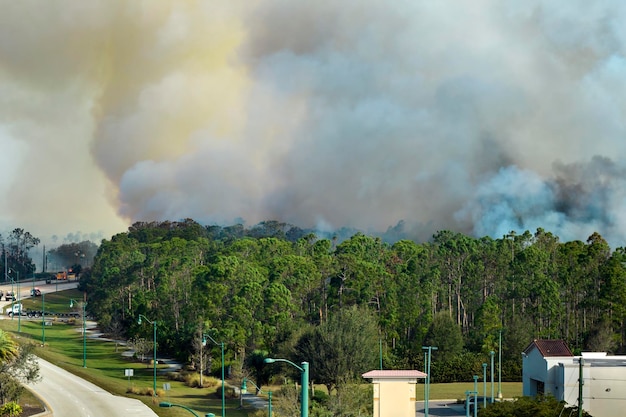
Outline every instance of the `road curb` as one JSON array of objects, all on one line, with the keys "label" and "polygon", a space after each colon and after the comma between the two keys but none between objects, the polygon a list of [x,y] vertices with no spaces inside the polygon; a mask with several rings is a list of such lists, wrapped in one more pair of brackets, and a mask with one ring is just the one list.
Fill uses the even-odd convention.
[{"label": "road curb", "polygon": [[44,398],[43,398],[35,391],[30,387],[25,385],[21,385],[25,388],[34,396],[36,397],[38,401],[40,401],[43,406],[45,410],[45,411],[42,412],[37,414],[32,415],[31,417],[39,417],[52,416],[53,414],[52,410],[50,406],[46,401]]}]

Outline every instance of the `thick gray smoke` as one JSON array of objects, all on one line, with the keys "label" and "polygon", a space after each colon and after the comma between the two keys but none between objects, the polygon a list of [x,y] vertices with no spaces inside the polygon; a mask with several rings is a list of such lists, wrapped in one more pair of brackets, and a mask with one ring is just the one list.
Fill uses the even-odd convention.
[{"label": "thick gray smoke", "polygon": [[[250,225],[271,218],[304,227],[348,227],[382,231],[404,219],[405,231],[422,240],[440,228],[499,237],[513,230],[544,228],[565,240],[586,238],[596,230],[614,245],[623,245],[626,228],[625,128],[626,98],[626,3],[620,2],[481,0],[453,1],[375,0],[315,1],[272,0],[209,2],[96,0],[48,2],[0,1],[0,135],[6,174],[3,191],[13,197],[0,211],[0,222],[56,234],[78,229],[120,232],[129,222],[189,218],[205,223],[229,223],[241,217]],[[51,209],[42,216],[40,206]]]}]

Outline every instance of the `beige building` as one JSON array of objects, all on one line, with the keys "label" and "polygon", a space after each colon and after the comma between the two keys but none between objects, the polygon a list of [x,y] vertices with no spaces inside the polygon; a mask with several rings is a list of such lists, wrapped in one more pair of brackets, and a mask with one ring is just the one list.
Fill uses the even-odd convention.
[{"label": "beige building", "polygon": [[363,378],[370,379],[373,385],[373,417],[415,417],[416,389],[417,379],[424,378],[428,375],[420,371],[410,370],[373,370],[361,375]]}]

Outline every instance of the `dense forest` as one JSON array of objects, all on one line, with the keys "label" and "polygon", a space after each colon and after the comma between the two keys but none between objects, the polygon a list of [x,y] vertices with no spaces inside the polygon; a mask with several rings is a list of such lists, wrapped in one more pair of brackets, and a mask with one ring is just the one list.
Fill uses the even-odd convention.
[{"label": "dense forest", "polygon": [[521,380],[521,351],[535,338],[563,338],[574,351],[597,350],[621,353],[626,349],[624,321],[626,314],[626,255],[623,248],[612,250],[600,234],[593,234],[585,241],[561,242],[551,233],[541,229],[521,234],[511,233],[498,239],[487,237],[477,238],[442,230],[425,243],[402,240],[391,243],[358,232],[344,240],[323,238],[284,223],[264,222],[247,230],[241,225],[225,227],[201,225],[191,219],[179,222],[135,223],[125,232],[102,242],[90,270],[83,274],[80,287],[86,292],[89,311],[106,331],[129,338],[150,337],[152,328],[136,321],[140,314],[158,323],[158,350],[186,360],[193,356],[199,333],[210,332],[226,344],[229,363],[262,353],[287,355],[294,360],[309,360],[298,353],[317,354],[315,349],[304,350],[303,343],[321,338],[320,328],[330,333],[343,326],[333,323],[333,318],[357,309],[351,320],[370,315],[377,326],[361,349],[375,350],[354,374],[376,368],[379,346],[385,368],[423,369],[425,346],[434,346],[432,367],[434,381],[468,380],[481,370],[481,365],[502,346],[502,380]]}]

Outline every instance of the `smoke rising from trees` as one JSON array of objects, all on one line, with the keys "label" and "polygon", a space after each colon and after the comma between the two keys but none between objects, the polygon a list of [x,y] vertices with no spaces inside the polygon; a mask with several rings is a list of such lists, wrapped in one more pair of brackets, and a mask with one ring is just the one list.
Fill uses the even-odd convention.
[{"label": "smoke rising from trees", "polygon": [[[441,228],[497,237],[514,230],[543,228],[567,239],[584,239],[597,230],[613,245],[623,245],[626,220],[625,140],[626,76],[626,7],[620,0],[590,3],[579,1],[397,1],[390,3],[371,0],[300,2],[281,0],[209,2],[95,0],[84,2],[3,1],[0,22],[0,142],[7,151],[1,158],[4,168],[3,195],[10,195],[0,213],[0,222],[26,228],[35,234],[96,229],[115,234],[131,222],[191,218],[203,223],[231,223],[240,217],[250,224],[271,218],[306,227],[384,230],[404,219],[404,232],[422,240]],[[70,197],[74,204],[55,204]]]}]

